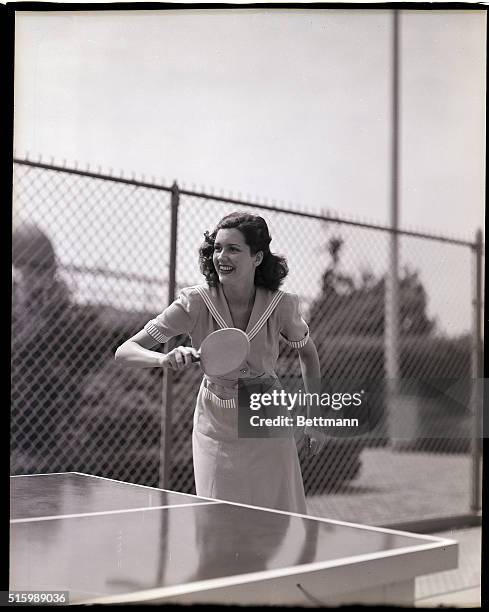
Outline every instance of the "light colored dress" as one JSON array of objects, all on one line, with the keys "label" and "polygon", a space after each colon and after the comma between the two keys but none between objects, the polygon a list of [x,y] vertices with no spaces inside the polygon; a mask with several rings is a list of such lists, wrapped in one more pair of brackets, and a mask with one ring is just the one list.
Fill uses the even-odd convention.
[{"label": "light colored dress", "polygon": [[[305,494],[295,440],[293,436],[285,438],[250,438],[238,437],[237,378],[256,379],[262,377],[276,378],[275,367],[278,358],[280,338],[295,348],[301,348],[308,342],[309,329],[300,312],[298,295],[257,287],[254,305],[246,330],[250,343],[250,353],[246,362],[238,369],[223,377],[210,377],[204,374],[198,395],[194,414],[192,442],[194,471],[197,495],[306,514]],[[220,284],[214,288],[204,284],[182,289],[177,299],[160,314],[145,325],[144,329],[158,342],[165,343],[172,337],[186,333],[190,335],[192,346],[198,350],[204,338],[217,329],[234,326],[226,298]]]}]

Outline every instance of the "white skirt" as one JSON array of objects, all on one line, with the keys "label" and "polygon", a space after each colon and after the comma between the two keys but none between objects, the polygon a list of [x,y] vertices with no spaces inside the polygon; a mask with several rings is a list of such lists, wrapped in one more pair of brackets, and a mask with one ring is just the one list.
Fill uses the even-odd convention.
[{"label": "white skirt", "polygon": [[[307,513],[305,496],[296,443],[293,436],[286,438],[238,438],[238,408],[230,402],[213,401],[209,389],[216,393],[216,387],[210,384],[208,391],[204,393],[205,381],[203,381],[198,396],[194,416],[192,443],[194,472],[197,495],[303,514]],[[218,388],[219,398],[230,399],[238,395],[233,389]]]}]

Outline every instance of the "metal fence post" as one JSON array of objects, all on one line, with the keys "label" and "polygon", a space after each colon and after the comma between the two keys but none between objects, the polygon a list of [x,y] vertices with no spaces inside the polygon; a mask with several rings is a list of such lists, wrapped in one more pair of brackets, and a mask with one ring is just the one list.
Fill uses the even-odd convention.
[{"label": "metal fence post", "polygon": [[388,435],[391,441],[391,445],[395,447],[399,428],[397,423],[398,413],[399,345],[399,281],[398,277],[399,255],[399,102],[399,10],[394,10],[393,16],[392,49],[393,53],[392,62],[392,120],[391,143],[391,197],[390,220],[391,229],[389,251],[389,262],[385,285],[384,347],[387,400],[387,409]]},{"label": "metal fence post", "polygon": [[482,415],[483,372],[482,331],[483,315],[482,292],[482,261],[483,251],[482,232],[480,228],[476,233],[476,240],[473,247],[474,257],[474,266],[473,301],[472,348],[471,360],[473,385],[471,410],[473,419],[471,452],[472,456],[472,490],[471,511],[476,512],[481,511],[481,454],[482,434],[481,423]]},{"label": "metal fence post", "polygon": [[[158,486],[161,488],[169,488],[169,474],[171,458],[172,426],[173,388],[173,371],[169,368],[163,368],[163,374],[161,416],[160,421],[161,425],[160,432],[160,453]],[[169,269],[168,298],[168,304],[170,304],[175,300],[176,286],[176,271],[178,216],[180,193],[176,180],[172,186],[171,203],[170,246]],[[173,343],[171,339],[165,346],[165,353],[173,348]]]}]

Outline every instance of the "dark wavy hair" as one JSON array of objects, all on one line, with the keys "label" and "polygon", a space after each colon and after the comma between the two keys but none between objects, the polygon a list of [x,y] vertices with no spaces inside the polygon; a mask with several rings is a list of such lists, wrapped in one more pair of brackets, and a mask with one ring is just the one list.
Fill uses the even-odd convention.
[{"label": "dark wavy hair", "polygon": [[218,276],[213,263],[214,244],[217,233],[220,229],[237,229],[243,234],[246,243],[250,248],[251,254],[255,255],[258,251],[263,251],[263,259],[255,272],[254,284],[274,291],[278,289],[288,273],[288,267],[285,257],[272,253],[269,246],[271,239],[266,221],[260,216],[242,212],[234,212],[221,219],[210,234],[207,230],[204,234],[205,239],[199,250],[199,261],[200,271],[204,275],[209,286],[215,286],[219,283]]}]

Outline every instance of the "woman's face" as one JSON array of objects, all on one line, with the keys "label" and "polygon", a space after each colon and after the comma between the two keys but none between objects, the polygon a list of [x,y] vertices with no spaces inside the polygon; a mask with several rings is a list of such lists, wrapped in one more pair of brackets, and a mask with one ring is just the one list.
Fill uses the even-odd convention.
[{"label": "woman's face", "polygon": [[234,229],[220,229],[217,233],[214,246],[213,261],[219,280],[222,284],[239,286],[246,285],[254,281],[255,269],[262,259],[262,252],[260,251],[254,255],[251,254],[250,248],[246,243],[244,236],[239,230]]}]

